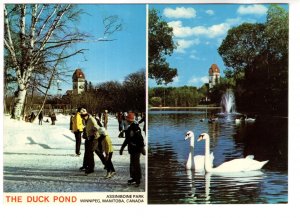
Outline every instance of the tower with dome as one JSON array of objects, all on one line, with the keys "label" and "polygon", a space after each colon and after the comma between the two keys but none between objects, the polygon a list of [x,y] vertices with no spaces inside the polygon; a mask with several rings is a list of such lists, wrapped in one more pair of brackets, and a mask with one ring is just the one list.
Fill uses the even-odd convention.
[{"label": "tower with dome", "polygon": [[85,76],[81,69],[76,69],[74,73],[73,74],[72,78],[73,84],[73,94],[77,94],[76,95],[83,93],[81,92],[84,92],[85,88],[85,82],[86,84]]},{"label": "tower with dome", "polygon": [[208,74],[209,72],[209,89],[210,89],[215,86],[215,85],[219,83],[220,79],[220,70],[218,66],[216,65],[218,64],[212,64],[210,68],[209,69]]}]

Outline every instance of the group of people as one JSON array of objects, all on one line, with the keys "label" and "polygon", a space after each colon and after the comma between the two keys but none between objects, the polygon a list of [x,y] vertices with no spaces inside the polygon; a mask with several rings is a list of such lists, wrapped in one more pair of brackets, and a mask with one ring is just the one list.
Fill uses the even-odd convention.
[{"label": "group of people", "polygon": [[[118,120],[119,128],[119,137],[121,138],[125,138],[125,131],[127,128],[127,121],[126,116],[127,118],[128,114],[127,112],[118,112],[116,116],[117,120]],[[143,130],[146,135],[146,124],[145,113],[143,112],[139,121],[138,118],[138,114],[134,114],[135,118],[134,117],[134,122],[138,123],[139,124],[144,123]]]},{"label": "group of people", "polygon": [[[116,173],[112,160],[114,150],[111,139],[107,131],[108,115],[108,111],[106,110],[102,117],[103,126],[97,117],[89,114],[85,108],[78,108],[76,113],[71,116],[70,125],[70,130],[75,134],[76,144],[75,152],[79,157],[80,153],[81,138],[85,138],[85,149],[82,168],[81,166],[79,171],[84,171],[86,176],[87,175],[94,172],[95,163],[94,158],[94,152],[97,154],[107,172],[105,178],[108,179],[115,175]],[[127,145],[130,156],[130,175],[131,179],[128,180],[128,184],[135,184],[135,186],[139,186],[142,177],[140,163],[140,156],[141,154],[145,155],[145,146],[143,137],[138,122],[135,122],[135,114],[129,111],[125,118],[127,125],[125,130],[124,128],[125,138],[120,150],[120,156]]]},{"label": "group of people", "polygon": [[[33,122],[35,120],[36,116],[35,112],[31,112],[31,114],[29,115],[25,115],[25,121],[28,122]],[[55,125],[55,121],[57,121],[56,114],[53,112],[49,115],[51,120],[51,125]],[[39,115],[38,113],[39,125],[40,125],[44,124],[43,123],[44,114],[43,111],[40,111]],[[48,124],[49,120],[47,118],[45,122],[47,122]]]}]

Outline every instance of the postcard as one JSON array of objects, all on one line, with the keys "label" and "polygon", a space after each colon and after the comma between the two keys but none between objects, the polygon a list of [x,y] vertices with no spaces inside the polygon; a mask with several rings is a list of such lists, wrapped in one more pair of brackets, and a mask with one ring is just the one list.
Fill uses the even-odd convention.
[{"label": "postcard", "polygon": [[16,2],[7,0],[2,4],[3,18],[3,84],[3,114],[1,118],[3,125],[2,167],[3,207],[7,211],[14,207],[30,211],[32,206],[55,208],[61,205],[76,209],[81,217],[87,207],[102,215],[126,216],[151,214],[158,216],[163,213],[177,217],[183,213],[195,214],[201,209],[204,215],[231,217],[244,214],[246,209],[253,208],[251,216],[289,214],[294,209],[299,193],[296,182],[300,178],[295,168],[296,155],[297,115],[298,101],[295,94],[298,86],[296,72],[298,44],[295,40],[299,34],[295,17],[300,4],[294,0],[276,1],[176,1],[140,1],[36,2]]}]

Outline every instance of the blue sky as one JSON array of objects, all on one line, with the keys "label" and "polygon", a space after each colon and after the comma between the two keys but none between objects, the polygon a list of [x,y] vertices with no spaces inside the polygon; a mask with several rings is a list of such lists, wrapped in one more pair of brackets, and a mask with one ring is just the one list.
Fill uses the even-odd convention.
[{"label": "blue sky", "polygon": [[[82,14],[79,23],[77,24],[80,31],[93,35],[97,39],[103,37],[103,26],[102,22],[103,18],[112,15],[117,15],[122,21],[123,27],[122,31],[116,32],[108,38],[116,40],[108,42],[102,42],[82,43],[75,46],[74,48],[81,49],[81,48],[88,49],[84,54],[68,59],[67,64],[70,70],[81,68],[85,74],[87,80],[92,82],[95,85],[106,81],[110,81],[114,80],[122,82],[127,75],[142,69],[146,69],[146,5],[130,4],[117,4],[113,5],[97,4],[80,4],[77,6],[88,14]],[[64,94],[66,90],[72,89],[72,81],[70,76],[69,83],[64,82],[60,82],[61,94]],[[55,93],[56,88],[55,86],[54,91]]]},{"label": "blue sky", "polygon": [[[222,60],[217,50],[226,36],[228,30],[245,22],[252,23],[261,23],[265,22],[269,4],[249,4],[245,5],[237,4],[192,4],[186,5],[182,4],[172,5],[161,5],[150,5],[150,9],[153,8],[157,9],[162,17],[173,29],[174,36],[174,41],[178,43],[178,47],[171,56],[167,60],[172,68],[177,68],[178,74],[173,83],[168,84],[168,86],[180,86],[187,85],[199,87],[208,82],[208,70],[211,64],[215,63],[219,66],[221,73],[221,77],[224,76],[223,71],[226,70]],[[149,87],[157,86],[154,80],[149,80]],[[282,5],[288,11],[288,4]]]}]

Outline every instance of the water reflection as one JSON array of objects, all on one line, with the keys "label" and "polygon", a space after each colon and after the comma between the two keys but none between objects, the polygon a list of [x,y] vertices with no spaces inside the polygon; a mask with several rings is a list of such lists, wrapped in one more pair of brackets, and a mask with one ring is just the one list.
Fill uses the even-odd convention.
[{"label": "water reflection", "polygon": [[[231,203],[250,203],[253,198],[257,198],[261,190],[260,187],[262,183],[264,177],[264,173],[260,171],[244,172],[237,173],[227,174],[196,173],[190,170],[185,172],[188,179],[187,183],[190,189],[186,194],[185,198],[180,200],[182,204],[183,203],[201,203],[205,204],[218,203],[224,204]],[[244,197],[247,196],[247,199]]]},{"label": "water reflection", "polygon": [[[219,117],[218,122],[208,123],[207,118],[212,114],[216,114],[218,111],[208,110],[190,112],[185,110],[178,113],[175,111],[169,111],[165,112],[159,111],[149,113],[149,144],[148,175],[148,202],[151,204],[173,204],[184,203],[199,204],[256,203],[287,203],[287,120],[275,119],[258,118],[254,124],[246,124],[236,125],[233,119],[228,120],[227,118]],[[215,155],[214,166],[235,158],[244,157],[251,154],[254,155],[256,160],[269,160],[269,163],[258,174],[252,175],[241,174],[237,175],[228,175],[196,173],[193,171],[185,171],[185,164],[189,151],[189,142],[184,140],[184,134],[189,130],[193,131],[196,137],[203,132],[207,132],[211,137],[211,150]],[[204,144],[199,143],[195,143],[195,155],[200,154],[204,155]]]}]

